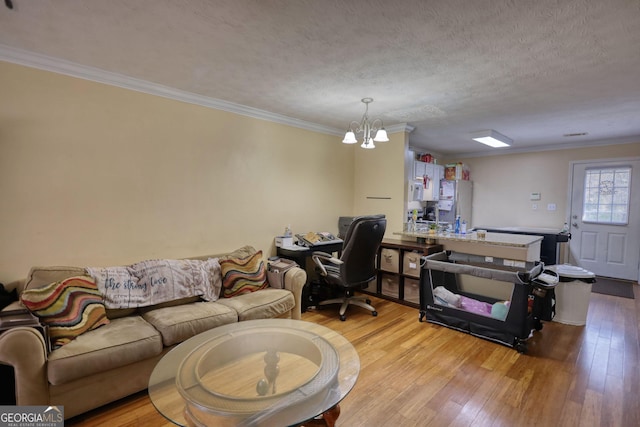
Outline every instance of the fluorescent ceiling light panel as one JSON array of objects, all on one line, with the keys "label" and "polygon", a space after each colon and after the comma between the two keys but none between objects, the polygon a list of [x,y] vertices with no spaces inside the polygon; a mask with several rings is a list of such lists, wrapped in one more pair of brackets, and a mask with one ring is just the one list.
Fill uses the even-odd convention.
[{"label": "fluorescent ceiling light panel", "polygon": [[481,131],[471,134],[472,139],[494,148],[506,147],[510,146],[514,142],[511,139],[499,133],[494,130],[487,130],[485,131]]}]

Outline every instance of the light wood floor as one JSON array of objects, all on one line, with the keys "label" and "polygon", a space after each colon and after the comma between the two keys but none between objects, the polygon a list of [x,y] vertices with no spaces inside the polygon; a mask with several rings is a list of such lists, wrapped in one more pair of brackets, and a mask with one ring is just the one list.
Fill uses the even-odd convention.
[{"label": "light wood floor", "polygon": [[[303,314],[303,320],[319,323],[341,332],[356,347],[361,359],[360,376],[353,390],[341,403],[342,411],[337,425],[344,427],[369,426],[640,426],[640,403],[639,334],[640,290],[634,285],[635,300],[592,293],[586,327],[578,327],[549,322],[528,341],[529,352],[523,355],[510,348],[426,322],[418,323],[418,310],[383,300],[372,298],[379,315],[374,317],[358,307],[349,308],[345,323],[337,318],[337,305]],[[66,426],[168,426],[173,425],[156,412],[146,393],[146,391],[67,421]]]}]

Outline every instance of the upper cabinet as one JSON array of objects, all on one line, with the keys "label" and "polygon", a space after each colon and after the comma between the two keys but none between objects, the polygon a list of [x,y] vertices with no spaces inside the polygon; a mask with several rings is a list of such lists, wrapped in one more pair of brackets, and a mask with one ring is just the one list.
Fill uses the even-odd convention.
[{"label": "upper cabinet", "polygon": [[417,180],[422,178],[427,172],[427,165],[429,165],[429,163],[418,161],[414,161],[414,173],[413,177]]},{"label": "upper cabinet", "polygon": [[437,201],[439,197],[440,181],[444,175],[444,166],[436,164],[418,161],[414,161],[414,179],[423,181],[423,185],[424,187],[422,201]]}]

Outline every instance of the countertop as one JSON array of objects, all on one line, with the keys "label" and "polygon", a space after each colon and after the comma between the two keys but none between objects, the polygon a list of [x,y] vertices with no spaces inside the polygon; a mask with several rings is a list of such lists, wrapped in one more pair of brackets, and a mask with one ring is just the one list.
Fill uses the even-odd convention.
[{"label": "countertop", "polygon": [[533,227],[525,227],[511,226],[507,227],[489,226],[474,226],[475,229],[481,229],[490,230],[496,232],[513,232],[531,234],[541,234],[539,235],[548,234],[554,234],[552,235],[562,234],[561,230],[555,228]]},{"label": "countertop", "polygon": [[434,239],[439,243],[443,241],[467,242],[474,244],[488,244],[501,246],[518,247],[527,247],[542,240],[544,236],[487,232],[485,239],[478,239],[475,231],[467,234],[440,233],[434,235],[427,232],[394,232],[393,235],[399,235],[410,238],[415,238]]}]

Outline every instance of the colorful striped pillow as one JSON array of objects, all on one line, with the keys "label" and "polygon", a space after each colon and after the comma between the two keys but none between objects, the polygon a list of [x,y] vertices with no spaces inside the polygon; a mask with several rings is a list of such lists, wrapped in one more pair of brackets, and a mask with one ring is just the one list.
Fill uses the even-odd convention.
[{"label": "colorful striped pillow", "polygon": [[224,290],[223,297],[231,297],[242,294],[253,292],[267,287],[266,273],[262,256],[262,251],[259,251],[251,256],[244,258],[240,258],[230,257],[226,259],[221,259],[220,264]]},{"label": "colorful striped pillow", "polygon": [[102,297],[93,278],[86,276],[76,276],[58,282],[54,282],[41,288],[27,290],[22,293],[21,300],[25,306],[45,324],[49,326],[49,334],[53,347],[56,348],[68,343],[83,333],[109,323],[106,313]]}]

